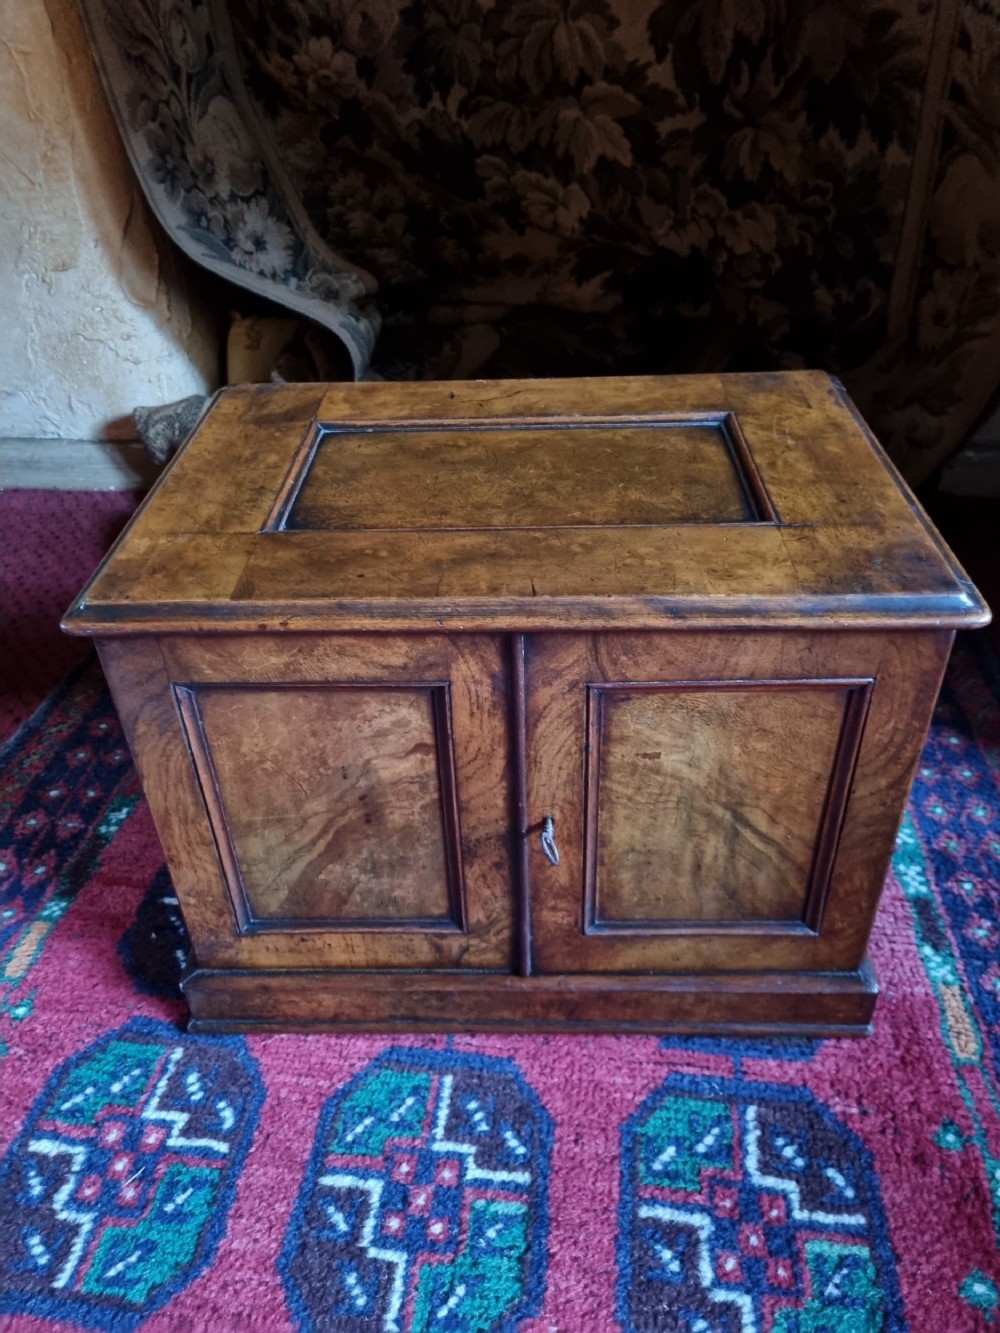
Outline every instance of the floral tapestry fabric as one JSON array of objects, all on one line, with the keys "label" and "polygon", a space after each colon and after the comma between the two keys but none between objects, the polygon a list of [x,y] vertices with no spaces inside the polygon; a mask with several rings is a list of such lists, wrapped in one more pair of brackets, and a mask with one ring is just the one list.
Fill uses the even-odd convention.
[{"label": "floral tapestry fabric", "polygon": [[961,440],[1000,383],[1000,9],[990,0],[903,0],[877,7],[836,0],[798,6],[783,0],[250,0],[236,6],[222,0],[88,0],[95,40],[134,159],[152,197],[168,195],[173,227],[244,284],[255,280],[306,314],[323,305],[326,323],[349,342],[357,373],[423,378],[605,374],[818,366],[840,374],[899,462],[918,480]]},{"label": "floral tapestry fabric", "polygon": [[370,297],[375,281],[333,255],[297,213],[294,198],[284,192],[241,109],[226,54],[227,43],[204,0],[91,0],[83,6],[88,28],[116,120],[149,201],[173,240],[196,262],[247,289],[320,321],[344,342],[357,374],[366,368],[380,323]]}]

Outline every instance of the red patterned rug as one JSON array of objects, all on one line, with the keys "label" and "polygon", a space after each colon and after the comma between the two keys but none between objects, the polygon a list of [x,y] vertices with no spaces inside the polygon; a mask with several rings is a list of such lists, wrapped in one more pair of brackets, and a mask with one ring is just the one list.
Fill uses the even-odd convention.
[{"label": "red patterned rug", "polygon": [[[900,838],[872,947],[883,987],[873,1037],[864,1041],[744,1042],[643,1037],[195,1037],[185,1034],[177,983],[187,944],[159,846],[98,667],[86,659],[6,744],[0,781],[0,1080],[3,1090],[0,1196],[3,1329],[298,1330],[395,1333],[598,1333],[615,1329],[672,1333],[971,1333],[1000,1326],[1000,668],[983,640],[959,643]],[[88,570],[57,559],[68,600]]]}]

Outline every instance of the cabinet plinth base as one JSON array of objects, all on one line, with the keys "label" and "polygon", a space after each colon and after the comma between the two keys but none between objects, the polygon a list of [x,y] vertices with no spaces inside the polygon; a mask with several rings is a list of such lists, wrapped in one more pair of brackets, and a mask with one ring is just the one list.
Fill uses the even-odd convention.
[{"label": "cabinet plinth base", "polygon": [[773,972],[657,976],[616,974],[519,977],[493,973],[410,975],[401,972],[249,971],[198,969],[187,977],[183,988],[191,1010],[191,1032],[260,1031],[481,1031],[485,1030],[662,1032],[741,1035],[866,1036],[879,987],[867,957],[858,971],[816,974]]}]

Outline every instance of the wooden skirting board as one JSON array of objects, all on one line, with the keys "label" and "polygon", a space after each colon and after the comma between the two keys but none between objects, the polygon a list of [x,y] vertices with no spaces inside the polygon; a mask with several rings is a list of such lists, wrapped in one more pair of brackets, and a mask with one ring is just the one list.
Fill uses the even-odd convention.
[{"label": "wooden skirting board", "polygon": [[139,442],[111,442],[44,439],[0,439],[0,489],[50,489],[116,491],[149,489],[159,470]]}]

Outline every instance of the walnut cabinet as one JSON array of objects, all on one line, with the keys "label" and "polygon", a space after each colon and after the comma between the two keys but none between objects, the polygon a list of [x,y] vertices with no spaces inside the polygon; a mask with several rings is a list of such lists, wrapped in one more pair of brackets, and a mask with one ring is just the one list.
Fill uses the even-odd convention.
[{"label": "walnut cabinet", "polygon": [[989,618],[982,602],[885,460],[836,383],[818,374],[597,381],[311,386],[225,391],[68,616],[67,629],[94,635],[136,758],[194,946],[185,988],[195,1028],[531,1028],[848,1033],[866,1031],[878,989],[865,952],[896,831],[955,630]]}]

